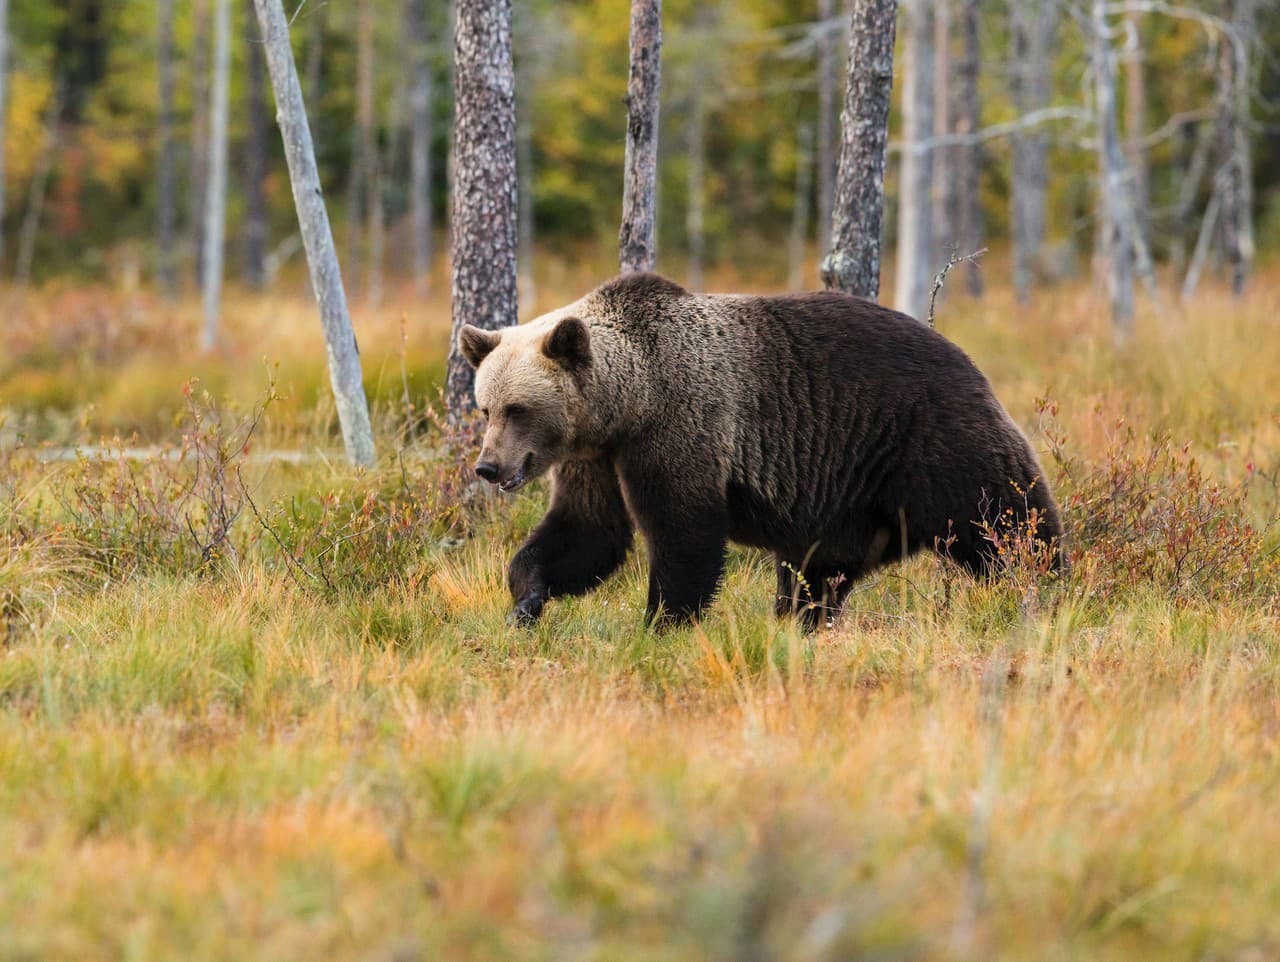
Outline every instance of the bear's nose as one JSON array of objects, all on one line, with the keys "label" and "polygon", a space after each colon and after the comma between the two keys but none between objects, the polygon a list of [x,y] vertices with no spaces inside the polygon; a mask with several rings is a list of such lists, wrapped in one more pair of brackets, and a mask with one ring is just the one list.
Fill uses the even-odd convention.
[{"label": "bear's nose", "polygon": [[499,468],[496,463],[489,461],[482,461],[476,464],[475,470],[476,474],[482,479],[488,482],[492,483],[497,481],[499,474]]}]

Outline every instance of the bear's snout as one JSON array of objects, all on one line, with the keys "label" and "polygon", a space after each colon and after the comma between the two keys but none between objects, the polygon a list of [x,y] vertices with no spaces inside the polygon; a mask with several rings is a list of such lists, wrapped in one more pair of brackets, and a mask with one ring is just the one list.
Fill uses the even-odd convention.
[{"label": "bear's snout", "polygon": [[498,479],[500,472],[498,464],[492,461],[482,460],[475,465],[475,473],[482,479],[490,483],[495,483]]}]

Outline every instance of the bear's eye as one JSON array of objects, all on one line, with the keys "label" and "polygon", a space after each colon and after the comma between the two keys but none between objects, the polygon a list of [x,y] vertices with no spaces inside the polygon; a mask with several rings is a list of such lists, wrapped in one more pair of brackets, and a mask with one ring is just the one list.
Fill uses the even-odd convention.
[{"label": "bear's eye", "polygon": [[524,405],[514,404],[505,407],[503,412],[505,417],[509,419],[518,418],[523,416],[528,413],[528,409]]}]

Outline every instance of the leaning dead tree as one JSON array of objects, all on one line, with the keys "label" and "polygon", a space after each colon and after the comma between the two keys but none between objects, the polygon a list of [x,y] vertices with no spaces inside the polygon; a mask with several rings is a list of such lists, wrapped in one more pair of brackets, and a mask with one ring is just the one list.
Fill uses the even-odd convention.
[{"label": "leaning dead tree", "polygon": [[456,7],[454,89],[455,100],[452,235],[452,295],[453,339],[449,358],[445,398],[450,418],[456,421],[473,411],[474,372],[458,349],[457,336],[464,323],[492,331],[516,323],[518,307],[517,260],[518,195],[516,170],[517,126],[511,27],[512,0],[458,0]]},{"label": "leaning dead tree", "polygon": [[621,269],[623,273],[652,270],[656,259],[655,229],[659,100],[661,73],[661,0],[632,0],[630,35],[630,65],[627,96],[628,119],[625,154],[623,208],[619,241]]},{"label": "leaning dead tree", "polygon": [[296,210],[325,336],[330,378],[347,456],[356,465],[372,465],[375,460],[375,449],[362,378],[359,354],[347,307],[346,297],[316,165],[313,143],[288,33],[288,24],[281,0],[254,0],[277,107],[277,120],[282,135]]},{"label": "leaning dead tree", "polygon": [[893,53],[896,30],[897,0],[853,0],[846,94],[841,121],[841,143],[832,226],[831,246],[820,267],[824,287],[874,299],[879,293],[880,239],[884,200],[884,178],[888,141],[888,123],[893,74]]}]

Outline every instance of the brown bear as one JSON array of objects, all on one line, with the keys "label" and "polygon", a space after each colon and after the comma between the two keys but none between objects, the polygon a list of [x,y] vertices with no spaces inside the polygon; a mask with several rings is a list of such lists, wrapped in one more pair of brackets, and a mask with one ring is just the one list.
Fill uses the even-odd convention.
[{"label": "brown bear", "polygon": [[923,323],[869,301],[834,292],[777,296],[699,295],[655,274],[634,273],[612,280],[578,301],[525,324],[493,333],[465,325],[459,348],[476,370],[475,394],[487,424],[476,473],[508,492],[549,471],[553,482],[550,510],[512,559],[508,574],[516,622],[533,622],[550,598],[588,592],[621,566],[637,527],[648,544],[650,567],[647,618],[681,622],[703,611],[718,590],[729,540],[773,551],[777,563],[777,612],[801,614],[808,629],[839,608],[856,578],[921,549],[938,550],[974,574],[989,573],[996,558],[990,526],[1029,528],[1055,559],[1062,530],[1058,510],[1029,441],[997,401],[987,380],[961,350]]}]

